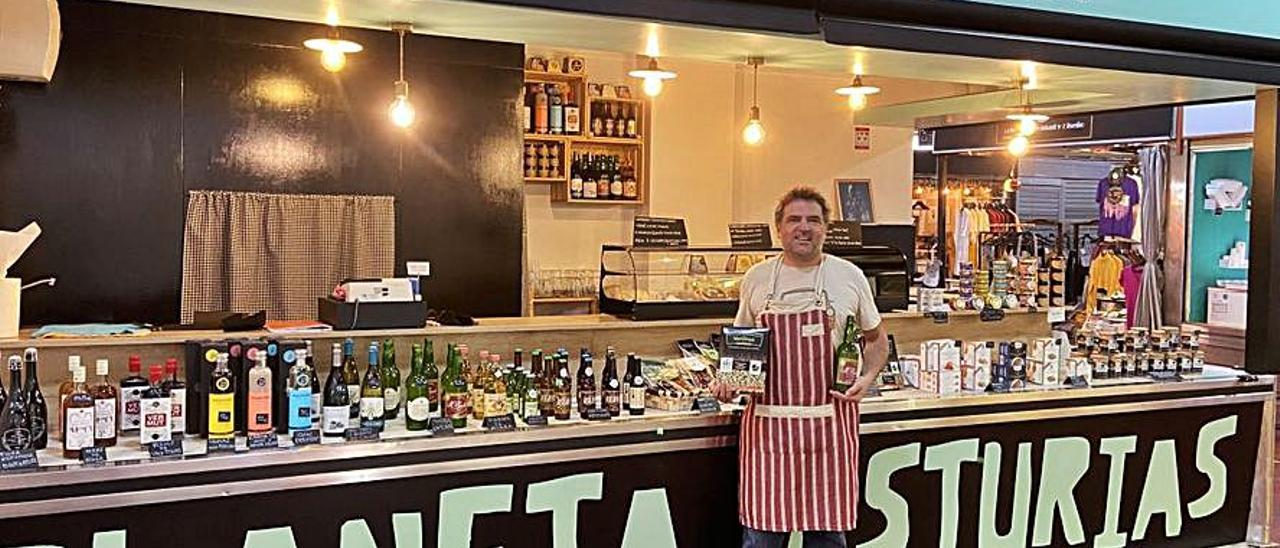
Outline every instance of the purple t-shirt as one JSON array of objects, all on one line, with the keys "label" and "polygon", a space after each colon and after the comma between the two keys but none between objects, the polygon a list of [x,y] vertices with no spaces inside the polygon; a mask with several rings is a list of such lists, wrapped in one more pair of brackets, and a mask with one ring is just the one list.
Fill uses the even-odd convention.
[{"label": "purple t-shirt", "polygon": [[1133,208],[1139,204],[1139,191],[1137,181],[1128,176],[1123,176],[1118,179],[1113,179],[1109,175],[1100,180],[1097,187],[1096,200],[1100,207],[1099,220],[1099,236],[1111,236],[1127,238],[1132,237],[1134,222]]}]

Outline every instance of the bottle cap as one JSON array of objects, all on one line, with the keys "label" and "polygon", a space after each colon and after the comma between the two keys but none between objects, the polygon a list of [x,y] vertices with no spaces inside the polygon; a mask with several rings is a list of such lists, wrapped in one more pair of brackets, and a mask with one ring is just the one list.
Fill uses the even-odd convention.
[{"label": "bottle cap", "polygon": [[161,364],[153,364],[149,370],[149,376],[153,383],[158,381],[162,378],[163,374],[163,370]]},{"label": "bottle cap", "polygon": [[165,367],[165,373],[176,373],[177,369],[177,360],[173,358],[169,358],[166,362]]},{"label": "bottle cap", "polygon": [[96,373],[101,376],[107,375],[109,371],[109,361],[106,359],[98,359],[96,362]]},{"label": "bottle cap", "polygon": [[141,371],[141,361],[139,356],[134,355],[129,357],[128,368],[130,372],[137,373]]}]

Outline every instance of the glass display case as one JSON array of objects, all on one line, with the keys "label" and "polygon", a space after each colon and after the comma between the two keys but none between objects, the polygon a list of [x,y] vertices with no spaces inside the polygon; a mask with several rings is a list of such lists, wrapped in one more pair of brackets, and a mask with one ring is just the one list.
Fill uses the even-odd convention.
[{"label": "glass display case", "polygon": [[[754,250],[723,247],[645,248],[606,244],[602,247],[599,294],[601,312],[637,320],[652,320],[709,317],[732,317],[736,314],[741,280],[749,268],[781,252],[776,249]],[[882,246],[863,246],[831,254],[855,262],[867,276],[876,299],[877,308],[883,311],[907,308],[909,281],[905,256],[898,249]]]}]

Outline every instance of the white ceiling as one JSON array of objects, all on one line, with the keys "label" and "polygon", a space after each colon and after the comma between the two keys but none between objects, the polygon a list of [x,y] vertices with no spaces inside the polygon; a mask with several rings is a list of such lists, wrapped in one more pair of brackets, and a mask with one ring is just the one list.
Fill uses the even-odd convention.
[{"label": "white ceiling", "polygon": [[[1022,62],[829,45],[817,38],[771,35],[566,13],[456,0],[336,0],[342,25],[386,29],[392,21],[412,22],[416,33],[521,43],[560,48],[644,54],[651,35],[656,37],[661,56],[739,64],[749,55],[767,56],[769,69],[849,74],[858,62],[871,84],[878,78],[895,86],[910,86],[912,80],[968,84],[972,95],[936,97],[895,104],[882,101],[858,116],[861,121],[872,124],[930,126],[1001,118],[1006,109],[1017,104],[1015,92],[1007,91],[1018,74]],[[1036,64],[1039,89],[1031,95],[1039,110],[1054,113],[1090,111],[1159,104],[1203,101],[1254,95],[1257,86],[1247,83]],[[329,0],[115,0],[135,3],[317,23],[324,21]],[[886,83],[886,98],[893,98],[891,86]]]}]

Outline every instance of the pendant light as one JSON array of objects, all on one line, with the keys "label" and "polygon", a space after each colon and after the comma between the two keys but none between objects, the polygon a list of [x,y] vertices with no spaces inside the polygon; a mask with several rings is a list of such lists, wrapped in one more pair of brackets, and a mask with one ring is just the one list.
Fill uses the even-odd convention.
[{"label": "pendant light", "polygon": [[409,86],[404,77],[404,44],[405,36],[412,28],[410,24],[404,23],[392,24],[392,30],[397,31],[399,42],[399,75],[395,85],[395,98],[387,111],[393,124],[401,128],[406,128],[412,125],[416,118],[416,112],[409,100]]},{"label": "pendant light", "polygon": [[849,107],[853,110],[860,110],[866,107],[867,103],[867,96],[881,92],[879,87],[864,84],[861,74],[855,74],[853,81],[850,85],[835,89],[836,94],[848,97],[848,101]]},{"label": "pendant light", "polygon": [[663,88],[663,81],[676,78],[677,74],[674,72],[661,69],[655,57],[649,56],[646,68],[633,70],[628,73],[630,77],[643,79],[642,89],[647,96],[654,97],[658,96],[661,92]]},{"label": "pendant light", "polygon": [[747,63],[753,67],[753,85],[752,106],[750,110],[749,120],[743,130],[742,135],[744,143],[750,146],[757,146],[764,142],[765,136],[765,131],[763,125],[760,120],[760,111],[757,100],[758,96],[758,67],[764,63],[763,57],[753,57],[748,58]]},{"label": "pendant light", "polygon": [[326,22],[329,27],[329,32],[327,38],[315,38],[304,41],[303,45],[309,49],[319,51],[322,66],[328,71],[335,73],[345,68],[347,54],[360,52],[364,49],[361,44],[341,38],[340,30],[338,26],[338,14],[335,5],[330,4],[326,17]]},{"label": "pendant light", "polygon": [[1033,112],[1028,90],[1033,81],[1026,76],[1025,72],[1017,81],[1020,107],[1019,112],[1007,115],[1006,118],[1018,122],[1018,133],[1023,136],[1029,137],[1037,131],[1039,124],[1049,120],[1049,116]]}]

